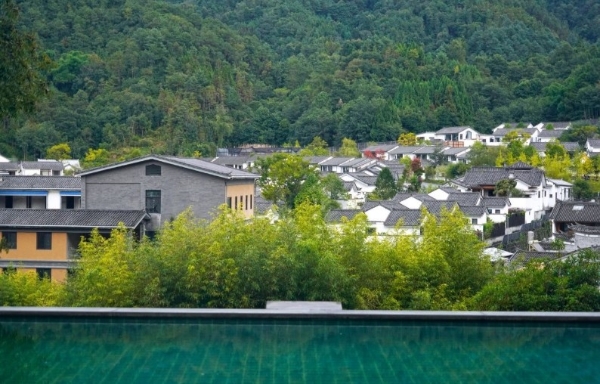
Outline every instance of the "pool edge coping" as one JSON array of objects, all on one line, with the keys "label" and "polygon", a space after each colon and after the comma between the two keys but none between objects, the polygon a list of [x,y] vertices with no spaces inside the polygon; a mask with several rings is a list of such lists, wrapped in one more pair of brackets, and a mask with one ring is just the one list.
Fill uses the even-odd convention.
[{"label": "pool edge coping", "polygon": [[408,310],[404,311],[382,310],[317,310],[313,309],[301,310],[241,309],[191,309],[169,308],[118,308],[96,307],[0,307],[0,318],[5,317],[70,317],[119,318],[173,318],[224,319],[320,319],[343,320],[371,320],[408,321],[418,320],[425,321],[491,321],[558,322],[600,322],[600,312],[513,312],[483,311],[420,311]]}]

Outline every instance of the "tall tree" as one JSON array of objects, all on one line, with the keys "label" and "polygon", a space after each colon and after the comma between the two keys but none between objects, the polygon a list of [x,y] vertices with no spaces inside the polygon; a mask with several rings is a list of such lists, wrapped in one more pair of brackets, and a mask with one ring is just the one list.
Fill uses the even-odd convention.
[{"label": "tall tree", "polygon": [[15,116],[21,112],[31,112],[40,98],[48,92],[45,78],[40,71],[49,67],[49,58],[41,52],[33,34],[23,32],[17,27],[19,15],[19,10],[14,0],[0,0],[0,118],[4,119],[6,127],[8,118]]}]

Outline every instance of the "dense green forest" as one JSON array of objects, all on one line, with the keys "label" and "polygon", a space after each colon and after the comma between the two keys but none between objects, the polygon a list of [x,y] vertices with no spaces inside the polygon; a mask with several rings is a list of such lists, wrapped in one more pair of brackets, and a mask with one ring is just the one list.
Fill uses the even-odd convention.
[{"label": "dense green forest", "polygon": [[318,135],[330,145],[338,145],[345,136],[360,142],[395,140],[402,131],[418,132],[467,123],[484,132],[503,122],[574,121],[600,117],[600,3],[594,0],[361,0],[347,1],[325,0],[190,0],[186,1],[126,0],[19,0],[19,28],[36,34],[40,48],[54,63],[44,71],[49,83],[49,94],[39,101],[35,113],[4,119],[0,154],[22,158],[44,157],[49,146],[65,142],[71,146],[73,157],[83,157],[89,148],[104,148],[115,154],[154,152],[184,155],[211,155],[218,146],[260,142],[278,145],[298,141],[304,145]]}]

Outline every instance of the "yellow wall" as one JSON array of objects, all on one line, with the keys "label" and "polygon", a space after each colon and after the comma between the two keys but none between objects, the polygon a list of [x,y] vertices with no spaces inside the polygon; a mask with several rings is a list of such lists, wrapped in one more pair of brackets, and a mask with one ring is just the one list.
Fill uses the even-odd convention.
[{"label": "yellow wall", "polygon": [[[52,233],[52,241],[50,250],[37,250],[37,236],[36,232],[17,232],[17,248],[8,250],[8,253],[3,253],[2,258],[6,260],[15,261],[15,266],[20,271],[31,271],[35,272],[35,268],[18,268],[18,262],[22,260],[61,261],[68,259],[67,242],[67,233]],[[67,269],[51,269],[51,279],[54,281],[66,281]]]},{"label": "yellow wall", "polygon": [[[242,209],[247,219],[253,217],[254,213],[254,195],[255,187],[253,181],[252,183],[240,184],[228,184],[226,188],[226,197],[231,198],[232,209],[235,205],[235,199],[237,195],[238,204],[237,208]],[[252,198],[252,210],[250,207],[250,203],[246,204],[246,195],[249,202]],[[240,203],[240,197],[242,201]]]}]

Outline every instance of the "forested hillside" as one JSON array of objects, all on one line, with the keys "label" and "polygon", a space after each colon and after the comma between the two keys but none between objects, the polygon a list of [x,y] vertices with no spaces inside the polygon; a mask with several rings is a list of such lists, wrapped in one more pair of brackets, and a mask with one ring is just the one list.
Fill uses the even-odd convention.
[{"label": "forested hillside", "polygon": [[19,3],[21,29],[37,33],[40,45],[55,64],[47,73],[51,93],[39,103],[36,113],[11,119],[0,138],[0,154],[22,158],[44,157],[47,148],[62,141],[71,145],[73,157],[82,157],[89,148],[104,148],[121,156],[149,151],[190,156],[197,151],[209,156],[217,146],[259,142],[280,145],[297,141],[304,145],[318,135],[334,146],[345,136],[358,141],[396,140],[400,132],[434,130],[444,126],[469,124],[484,132],[503,122],[573,121],[600,117],[600,3],[594,0],[365,0],[345,1],[323,0],[198,0],[194,1],[108,0],[24,0]]}]

